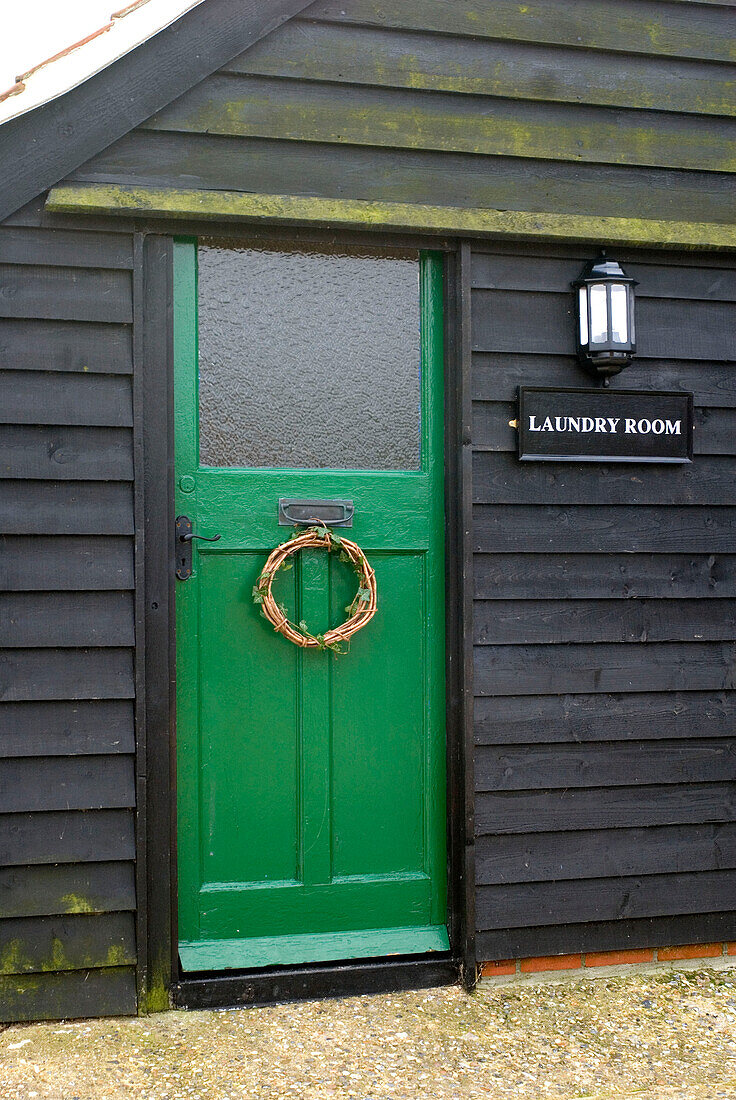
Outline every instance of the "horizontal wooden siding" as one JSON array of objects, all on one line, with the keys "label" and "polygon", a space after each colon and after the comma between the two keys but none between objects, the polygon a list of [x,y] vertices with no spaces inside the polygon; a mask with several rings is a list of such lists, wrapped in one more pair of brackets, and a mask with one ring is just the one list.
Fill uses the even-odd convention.
[{"label": "horizontal wooden siding", "polygon": [[522,5],[506,0],[444,3],[439,0],[320,0],[75,172],[73,180],[157,187],[191,188],[497,210],[722,223],[733,221],[733,173],[736,169],[736,66],[732,9],[723,5],[642,0],[542,0]]},{"label": "horizontal wooden siding", "polygon": [[130,235],[43,228],[36,212],[23,211],[0,230],[0,739],[0,1020],[126,1013],[136,1011],[134,841],[134,620],[132,335],[132,241]]},{"label": "horizontal wooden siding", "polygon": [[478,955],[483,959],[601,950],[731,936],[736,906],[736,743],[733,732],[736,709],[736,595],[733,550],[736,531],[736,386],[733,337],[736,326],[736,270],[711,256],[616,255],[636,280],[640,354],[612,386],[695,392],[695,460],[685,467],[518,462],[516,455],[516,395],[519,384],[573,387],[591,384],[574,359],[571,283],[592,251],[518,248],[475,250],[472,267],[473,525],[474,575],[476,849]]}]

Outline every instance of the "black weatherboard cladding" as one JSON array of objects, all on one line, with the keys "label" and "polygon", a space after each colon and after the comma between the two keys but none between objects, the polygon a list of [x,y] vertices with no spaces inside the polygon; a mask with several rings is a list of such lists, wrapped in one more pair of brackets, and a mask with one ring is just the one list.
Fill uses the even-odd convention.
[{"label": "black weatherboard cladding", "polygon": [[[464,494],[450,540],[460,566],[456,595],[471,575],[464,523],[474,494],[475,692],[478,954],[480,958],[735,937],[736,875],[731,740],[736,577],[734,480],[736,400],[733,373],[735,275],[727,258],[620,254],[639,281],[640,356],[616,385],[695,392],[695,461],[691,468],[648,469],[517,464],[513,420],[517,386],[585,386],[573,359],[569,283],[596,248],[484,251],[462,244],[450,329],[456,330],[456,360],[472,361],[474,455],[470,471],[470,407],[457,387],[454,434]],[[733,218],[733,6],[680,0],[461,0],[320,0],[312,5],[205,0],[172,27],[66,95],[0,130],[8,171],[0,209],[10,211],[72,170],[73,180],[640,219],[661,223],[656,240],[668,243],[668,222],[707,222],[710,239]],[[8,1019],[134,1011],[136,926],[149,972],[158,958],[164,1004],[170,931],[167,552],[168,248],[160,237],[145,246],[117,224],[43,214],[41,198],[0,225],[0,756],[0,1006]],[[148,837],[134,877],[134,715],[145,705],[148,739],[136,773],[147,796]],[[143,528],[139,448],[146,454],[146,572],[133,603],[135,527],[139,582]],[[134,616],[143,598],[161,614],[145,621],[148,643],[134,673]],[[148,860],[148,891],[134,924],[135,890]],[[473,801],[452,789],[453,829]],[[472,707],[451,682],[458,725]],[[158,223],[157,233],[198,232],[202,226]],[[233,57],[289,13],[303,13]],[[136,308],[147,316],[134,345],[131,326]],[[471,930],[463,930],[467,973],[472,971]],[[145,361],[134,408],[131,371]]]},{"label": "black weatherboard cladding", "polygon": [[134,618],[132,333],[133,303],[131,234],[42,229],[38,215],[25,211],[0,228],[0,545],[0,960],[0,1020],[132,1012],[136,1011],[134,846]]},{"label": "black weatherboard cladding", "polygon": [[571,386],[587,384],[575,358],[571,283],[591,249],[502,247],[474,251],[472,266],[473,530],[474,559],[476,904],[478,958],[488,959],[717,939],[736,934],[736,828],[734,824],[736,636],[736,373],[736,267],[721,255],[617,254],[638,283],[639,355],[611,387],[694,391],[696,412],[695,457],[690,467],[518,462],[514,426],[517,384]]},{"label": "black weatherboard cladding", "polygon": [[78,169],[71,178],[89,182],[219,190],[642,219],[732,223],[735,120],[733,8],[712,4],[642,0],[535,0],[523,5],[507,0],[391,0],[319,0]]}]

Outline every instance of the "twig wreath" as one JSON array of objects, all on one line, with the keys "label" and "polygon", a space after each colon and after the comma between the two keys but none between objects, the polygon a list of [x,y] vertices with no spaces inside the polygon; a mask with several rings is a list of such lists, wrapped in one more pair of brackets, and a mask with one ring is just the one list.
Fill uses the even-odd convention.
[{"label": "twig wreath", "polygon": [[[345,653],[344,643],[349,643],[351,636],[367,624],[376,612],[377,600],[375,574],[363,552],[357,544],[336,534],[329,528],[320,525],[312,527],[279,545],[271,552],[253,590],[254,603],[260,606],[262,615],[273,624],[275,630],[300,647]],[[358,589],[352,603],[346,607],[348,618],[343,624],[322,634],[313,634],[303,620],[296,624],[289,620],[286,608],[276,602],[272,592],[273,581],[279,570],[292,568],[294,555],[306,548],[323,548],[329,552],[338,551],[340,560],[350,564],[358,578]]]}]

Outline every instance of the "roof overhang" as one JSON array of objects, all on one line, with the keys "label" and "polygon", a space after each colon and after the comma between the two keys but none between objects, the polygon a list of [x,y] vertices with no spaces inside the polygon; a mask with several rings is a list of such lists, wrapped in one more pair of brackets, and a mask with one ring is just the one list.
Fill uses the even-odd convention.
[{"label": "roof overhang", "polygon": [[190,9],[205,0],[135,0],[111,16],[107,23],[90,33],[80,41],[73,43],[16,78],[16,84],[0,96],[0,125],[57,98],[82,83],[174,22]]},{"label": "roof overhang", "polygon": [[4,167],[0,189],[0,222],[90,159],[310,4],[305,0],[203,0],[165,28],[62,95],[0,125],[0,163]]}]

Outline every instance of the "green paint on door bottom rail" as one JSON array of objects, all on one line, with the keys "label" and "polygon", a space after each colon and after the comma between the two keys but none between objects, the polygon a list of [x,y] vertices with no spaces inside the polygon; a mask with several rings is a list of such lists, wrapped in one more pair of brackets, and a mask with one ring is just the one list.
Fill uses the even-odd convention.
[{"label": "green paint on door bottom rail", "polygon": [[363,930],[349,933],[344,932],[255,938],[251,940],[213,940],[195,943],[180,943],[179,948],[182,965],[185,971],[203,971],[271,965],[291,965],[307,962],[322,962],[342,959],[431,952],[444,952],[449,950],[448,934],[445,925],[436,926]]}]

